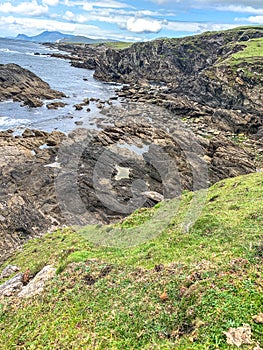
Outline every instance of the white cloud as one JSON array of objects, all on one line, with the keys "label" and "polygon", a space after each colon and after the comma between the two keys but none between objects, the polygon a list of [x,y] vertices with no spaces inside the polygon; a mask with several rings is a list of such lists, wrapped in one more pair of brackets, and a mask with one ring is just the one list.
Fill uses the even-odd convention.
[{"label": "white cloud", "polygon": [[251,23],[256,24],[262,24],[263,26],[263,16],[251,16],[245,19],[242,20],[245,20]]},{"label": "white cloud", "polygon": [[93,4],[89,3],[85,3],[87,4],[83,4],[83,10],[88,11],[94,10],[93,9]]},{"label": "white cloud", "polygon": [[16,6],[13,6],[10,2],[6,2],[2,4],[0,4],[0,12],[1,12],[9,14],[20,14],[33,16],[37,16],[45,14],[49,13],[48,12],[48,7],[45,5],[39,5],[36,0],[34,0],[30,2],[23,2]]},{"label": "white cloud", "polygon": [[82,23],[86,22],[90,19],[85,16],[81,15],[77,15],[73,13],[70,11],[66,11],[65,16],[64,14],[63,19],[64,19],[68,21],[80,23]]},{"label": "white cloud", "polygon": [[50,6],[57,6],[59,4],[59,0],[42,0],[42,4]]},{"label": "white cloud", "polygon": [[133,6],[129,4],[126,3],[113,0],[97,1],[73,0],[64,0],[64,4],[69,7],[80,6],[82,6],[84,10],[89,11],[93,10],[95,8],[110,8],[114,9],[127,8],[133,8]]},{"label": "white cloud", "polygon": [[70,11],[66,11],[66,12],[63,17],[63,19],[68,20],[73,22],[77,22],[81,23],[91,21],[95,21],[107,23],[116,24],[119,26],[124,27],[126,24],[127,20],[127,16],[123,15],[116,15],[112,13],[109,9],[103,9],[99,10],[95,10],[91,12],[89,12],[87,16],[83,15],[74,14],[74,13]]},{"label": "white cloud", "polygon": [[262,0],[150,0],[150,1],[159,5],[163,5],[164,6],[166,5],[171,6],[176,4],[182,7],[187,8],[200,8],[198,9],[207,8],[212,8],[216,9],[222,6],[226,6],[226,7],[230,6],[245,7],[251,7],[256,9],[258,8],[262,8]]},{"label": "white cloud", "polygon": [[36,35],[45,30],[54,31],[59,31],[63,33],[67,33],[77,35],[83,35],[90,38],[97,39],[106,39],[104,38],[120,40],[137,41],[142,39],[131,35],[129,36],[107,30],[104,30],[93,25],[92,25],[64,22],[48,19],[21,18],[16,18],[13,16],[2,16],[0,19],[0,31],[2,35],[7,36],[15,36],[19,33],[23,33],[31,36]]},{"label": "white cloud", "polygon": [[166,29],[177,32],[179,31],[184,32],[195,33],[199,33],[207,31],[216,31],[229,29],[233,28],[237,26],[236,24],[220,24],[210,23],[190,22],[172,22],[168,21],[170,22],[163,23],[163,28]]},{"label": "white cloud", "polygon": [[49,6],[57,6],[59,4],[59,0],[42,0],[42,3]]},{"label": "white cloud", "polygon": [[114,1],[110,1],[110,0],[108,1],[98,1],[94,2],[94,3],[93,7],[97,6],[98,7],[115,8],[129,8],[134,7],[130,5],[122,2]]},{"label": "white cloud", "polygon": [[126,29],[131,32],[140,33],[159,33],[162,28],[162,26],[160,22],[156,20],[140,18],[129,18],[127,21],[126,25]]},{"label": "white cloud", "polygon": [[243,13],[247,13],[256,14],[260,15],[263,14],[263,8],[257,8],[259,9],[249,6],[242,6],[231,5],[227,6],[221,6],[217,7],[217,10],[224,11],[238,12]]},{"label": "white cloud", "polygon": [[13,29],[16,28],[17,32],[29,33],[31,35],[37,34],[41,31],[46,30],[54,31],[58,30],[65,33],[78,33],[79,32],[88,34],[90,32],[94,33],[92,34],[98,33],[99,29],[98,27],[91,25],[80,25],[66,22],[62,22],[48,19],[21,18],[16,18],[12,16],[7,17],[1,16],[1,26],[6,24],[11,25]]}]

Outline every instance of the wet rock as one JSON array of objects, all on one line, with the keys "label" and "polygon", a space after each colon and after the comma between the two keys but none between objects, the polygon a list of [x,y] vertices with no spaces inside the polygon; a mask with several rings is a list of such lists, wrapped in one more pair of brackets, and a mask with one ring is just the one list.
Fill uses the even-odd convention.
[{"label": "wet rock", "polygon": [[84,106],[85,105],[89,105],[90,103],[90,99],[89,98],[85,98],[83,101]]},{"label": "wet rock", "polygon": [[34,73],[15,64],[0,64],[0,101],[11,99],[15,101],[20,101],[32,108],[41,107],[44,103],[40,100],[47,99],[52,99],[66,97],[63,93],[56,90],[51,89],[49,85],[34,74]]},{"label": "wet rock", "polygon": [[34,137],[35,137],[35,134],[33,130],[26,128],[28,129],[25,129],[22,135],[23,138]]},{"label": "wet rock", "polygon": [[62,108],[66,106],[66,103],[62,102],[53,102],[48,104],[45,106],[49,109],[55,109]]},{"label": "wet rock", "polygon": [[91,97],[90,100],[90,102],[97,102],[101,100],[98,98]]},{"label": "wet rock", "polygon": [[82,110],[83,109],[83,105],[81,104],[75,104],[74,106],[75,110]]},{"label": "wet rock", "polygon": [[38,98],[30,97],[25,97],[24,100],[24,105],[26,105],[32,108],[42,107],[43,106],[43,102]]}]

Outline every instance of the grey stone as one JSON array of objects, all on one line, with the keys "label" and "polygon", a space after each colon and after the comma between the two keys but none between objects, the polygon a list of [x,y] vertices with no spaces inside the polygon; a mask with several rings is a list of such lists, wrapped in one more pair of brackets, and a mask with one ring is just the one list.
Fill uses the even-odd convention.
[{"label": "grey stone", "polygon": [[0,276],[0,280],[2,278],[6,278],[10,276],[15,272],[19,271],[19,267],[18,267],[14,265],[7,265],[3,270]]},{"label": "grey stone", "polygon": [[9,297],[13,295],[18,293],[23,287],[23,273],[19,273],[9,280],[4,283],[5,284],[0,285],[0,297],[4,297],[5,296]]},{"label": "grey stone", "polygon": [[52,265],[47,265],[25,286],[24,286],[20,292],[19,291],[18,297],[23,297],[27,298],[42,293],[46,284],[46,282],[53,278],[55,275],[56,269],[51,266]]}]

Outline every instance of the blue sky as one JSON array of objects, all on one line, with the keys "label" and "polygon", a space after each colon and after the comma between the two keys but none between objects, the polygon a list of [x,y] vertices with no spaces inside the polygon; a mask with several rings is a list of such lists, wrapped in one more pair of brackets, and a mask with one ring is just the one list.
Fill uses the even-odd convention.
[{"label": "blue sky", "polygon": [[218,30],[231,28],[242,25],[263,25],[263,0],[142,0],[138,1],[122,0],[101,0],[97,1],[75,0],[0,0],[0,37],[15,36],[20,33],[31,35],[35,35],[45,30],[56,30],[66,33],[87,36],[93,38],[106,38],[135,41],[152,39],[158,37],[177,37],[195,34],[210,30]]}]

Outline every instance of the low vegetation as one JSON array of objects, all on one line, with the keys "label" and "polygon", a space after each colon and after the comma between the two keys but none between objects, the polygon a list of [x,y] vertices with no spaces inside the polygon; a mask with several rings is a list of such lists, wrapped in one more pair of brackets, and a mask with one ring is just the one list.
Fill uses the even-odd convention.
[{"label": "low vegetation", "polygon": [[245,65],[247,62],[247,64],[256,63],[256,62],[261,63],[263,55],[263,38],[256,38],[258,39],[253,39],[246,42],[238,43],[243,46],[243,49],[234,54],[230,57],[229,61],[232,66],[236,66],[240,64]]},{"label": "low vegetation", "polygon": [[[122,50],[130,47],[133,43],[131,42],[107,42],[103,44],[106,45],[106,46],[115,50]],[[96,46],[99,44],[95,44],[92,46]]]},{"label": "low vegetation", "polygon": [[[262,312],[263,272],[262,267],[263,249],[262,234],[263,212],[263,177],[261,172],[252,175],[221,181],[207,191],[204,207],[197,221],[191,226],[182,225],[192,201],[198,194],[185,192],[180,200],[171,201],[177,209],[169,223],[165,222],[156,235],[152,235],[150,223],[154,222],[156,216],[162,219],[167,203],[160,204],[151,209],[140,209],[121,223],[111,226],[96,226],[83,228],[79,231],[69,229],[58,231],[30,241],[11,259],[5,264],[17,264],[23,272],[28,269],[34,276],[44,265],[53,264],[57,269],[57,275],[47,286],[44,294],[30,299],[23,300],[15,298],[5,299],[0,302],[0,349],[163,349],[235,349],[227,344],[225,332],[231,327],[239,327],[247,323],[252,329],[252,344],[243,345],[242,349],[253,349],[263,341],[263,325],[254,321],[252,317]],[[122,238],[138,232],[144,237],[145,242],[127,247],[121,247]],[[111,248],[101,245],[112,242]]]}]

